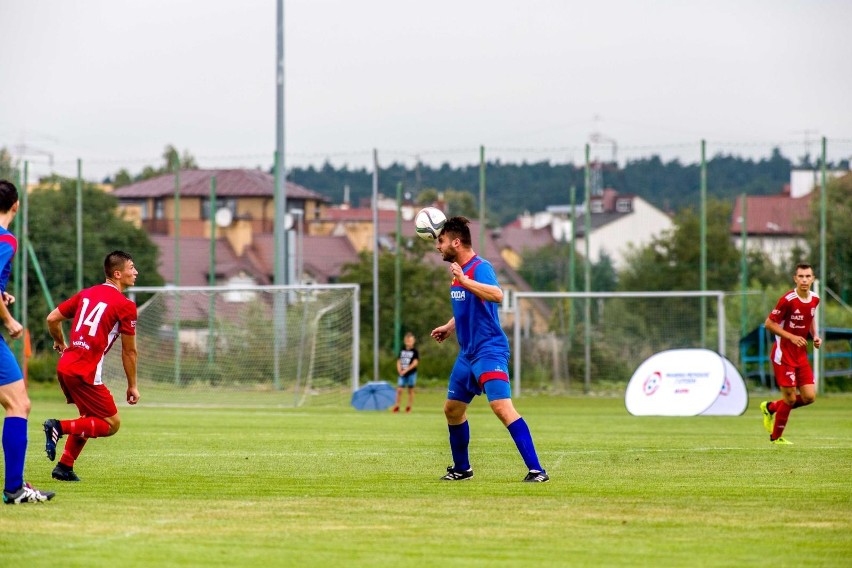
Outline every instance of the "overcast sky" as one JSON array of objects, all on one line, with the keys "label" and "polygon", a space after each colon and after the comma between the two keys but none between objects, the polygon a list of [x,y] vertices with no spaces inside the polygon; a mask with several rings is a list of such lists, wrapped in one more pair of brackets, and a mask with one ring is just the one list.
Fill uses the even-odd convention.
[{"label": "overcast sky", "polygon": [[[383,164],[392,162],[477,163],[481,144],[490,160],[583,162],[583,144],[596,140],[592,154],[622,160],[654,154],[697,162],[700,140],[707,139],[709,156],[721,151],[752,157],[767,156],[775,144],[791,159],[819,149],[818,137],[827,136],[831,159],[852,157],[852,1],[718,0],[712,2],[601,0],[285,0],[285,118],[287,166],[324,162],[368,166],[375,147]],[[269,167],[275,150],[276,1],[272,0],[1,0],[0,13],[0,146],[30,160],[33,176],[55,171],[72,176],[81,157],[85,177],[95,180],[125,167],[135,175],[146,165],[159,165],[166,144],[191,152],[202,167]]]}]

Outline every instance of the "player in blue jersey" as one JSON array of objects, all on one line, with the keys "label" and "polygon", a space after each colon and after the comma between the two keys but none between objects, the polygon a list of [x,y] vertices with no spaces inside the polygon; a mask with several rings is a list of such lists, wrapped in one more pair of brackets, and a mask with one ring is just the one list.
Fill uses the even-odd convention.
[{"label": "player in blue jersey", "polygon": [[450,267],[453,277],[450,293],[453,316],[447,323],[434,329],[430,335],[440,344],[455,330],[460,347],[460,351],[450,375],[447,398],[444,409],[448,424],[450,446],[454,463],[441,479],[451,481],[470,479],[473,475],[468,452],[470,434],[466,410],[474,397],[484,392],[494,413],[508,429],[529,471],[523,482],[545,482],[550,479],[539,462],[528,426],[512,404],[508,371],[509,342],[499,322],[498,307],[504,297],[491,264],[473,251],[468,218],[453,217],[447,220],[437,240],[436,248]]},{"label": "player in blue jersey", "polygon": [[[31,406],[22,372],[6,341],[0,335],[0,401],[5,411],[2,436],[5,470],[3,501],[7,504],[44,502],[53,498],[54,492],[40,491],[24,482],[23,475],[27,444],[27,420]],[[22,338],[24,331],[22,325],[10,314],[7,304],[14,303],[14,297],[6,292],[12,265],[12,260],[17,248],[17,240],[8,229],[18,210],[18,193],[15,185],[6,180],[0,180],[0,301],[0,319],[11,339]]]}]

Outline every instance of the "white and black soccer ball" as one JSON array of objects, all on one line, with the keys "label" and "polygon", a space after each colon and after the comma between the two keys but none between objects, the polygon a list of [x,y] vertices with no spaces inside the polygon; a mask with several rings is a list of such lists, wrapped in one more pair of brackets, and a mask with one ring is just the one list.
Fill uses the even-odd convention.
[{"label": "white and black soccer ball", "polygon": [[425,207],[418,212],[415,217],[415,226],[416,234],[421,238],[425,240],[436,240],[442,230],[447,219],[446,215],[440,210],[434,207]]}]

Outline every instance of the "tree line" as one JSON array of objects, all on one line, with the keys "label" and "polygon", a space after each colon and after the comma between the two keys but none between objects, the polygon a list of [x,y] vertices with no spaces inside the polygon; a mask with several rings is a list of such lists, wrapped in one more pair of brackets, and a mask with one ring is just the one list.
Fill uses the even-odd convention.
[{"label": "tree line", "polygon": [[[585,178],[584,164],[554,164],[548,161],[532,163],[503,163],[499,160],[487,162],[485,169],[487,218],[492,225],[501,225],[511,221],[524,211],[542,211],[549,205],[569,203],[571,186],[577,189],[577,202],[581,204]],[[611,163],[595,164],[595,172],[604,187],[612,187],[621,193],[637,195],[663,211],[675,213],[685,208],[698,205],[700,188],[700,164],[683,164],[679,160],[663,161],[658,155],[629,161],[623,167]],[[752,196],[778,194],[790,180],[790,171],[795,167],[816,167],[808,155],[802,157],[795,163],[775,148],[767,158],[752,159],[720,154],[707,160],[707,196],[728,200],[745,193]],[[420,164],[414,167],[393,163],[379,171],[379,192],[385,195],[395,195],[397,184],[401,182],[405,191],[414,197],[426,188],[470,192],[478,201],[481,167],[477,164],[460,166]],[[337,204],[344,200],[344,188],[348,188],[350,201],[356,204],[371,197],[373,172],[365,168],[350,169],[347,165],[337,167],[325,162],[322,166],[295,167],[288,172],[288,179],[325,195]],[[827,164],[831,168],[848,168],[850,163],[846,160],[835,164]]]}]

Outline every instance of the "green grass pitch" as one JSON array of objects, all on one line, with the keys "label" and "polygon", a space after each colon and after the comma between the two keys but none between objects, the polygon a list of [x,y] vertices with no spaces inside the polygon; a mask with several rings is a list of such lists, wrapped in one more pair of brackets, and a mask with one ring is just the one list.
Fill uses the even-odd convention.
[{"label": "green grass pitch", "polygon": [[412,415],[354,411],[350,408],[184,408],[122,405],[123,427],[115,437],[90,441],[75,469],[84,481],[74,484],[49,479],[53,464],[44,457],[41,423],[47,417],[70,418],[72,413],[53,389],[34,392],[26,476],[36,487],[57,491],[56,499],[44,505],[4,506],[0,515],[0,562],[4,567],[303,566],[850,566],[852,559],[852,396],[821,396],[813,406],[793,412],[786,436],[795,446],[771,447],[762,426],[756,397],[743,417],[641,418],[628,416],[621,399],[526,396],[515,401],[530,426],[541,458],[553,481],[547,484],[520,483],[526,471],[510,437],[481,398],[470,409],[474,479],[461,482],[439,482],[450,460],[440,392],[419,393]]}]

